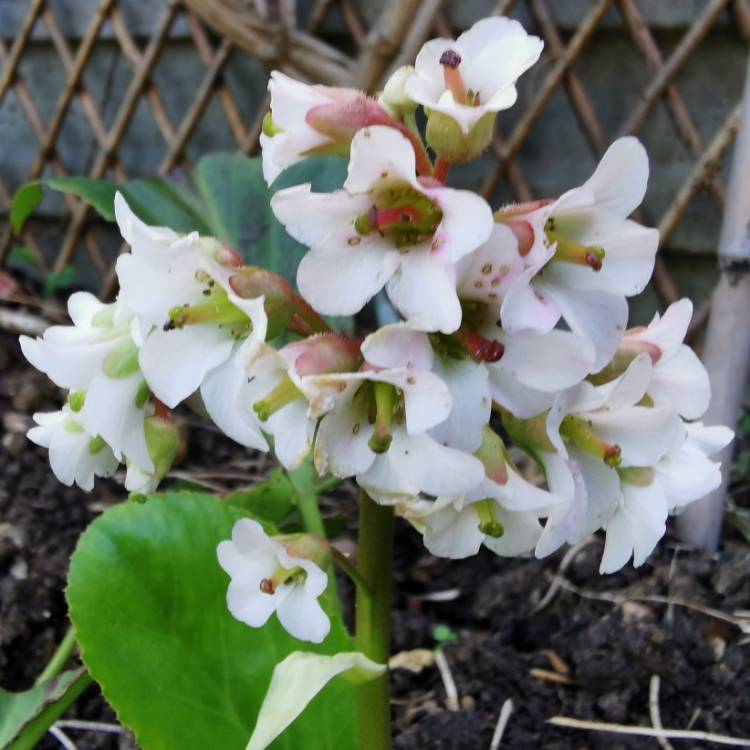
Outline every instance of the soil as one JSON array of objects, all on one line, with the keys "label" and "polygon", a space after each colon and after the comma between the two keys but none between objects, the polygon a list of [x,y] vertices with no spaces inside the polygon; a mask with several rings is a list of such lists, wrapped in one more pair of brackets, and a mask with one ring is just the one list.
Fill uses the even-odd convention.
[{"label": "soil", "polygon": [[[503,702],[510,698],[514,705],[500,748],[559,750],[620,750],[626,748],[658,748],[657,740],[553,727],[547,721],[555,715],[650,727],[649,687],[653,674],[661,678],[659,703],[662,725],[750,738],[750,685],[745,638],[737,626],[683,605],[693,603],[729,613],[750,609],[750,548],[740,539],[726,538],[722,552],[715,557],[679,548],[667,538],[644,567],[601,578],[597,572],[602,540],[595,539],[578,551],[563,570],[564,586],[546,597],[563,558],[504,560],[485,552],[467,561],[442,561],[427,554],[415,533],[402,523],[398,524],[393,637],[393,654],[436,647],[435,626],[443,625],[442,651],[456,687],[459,708],[448,711],[445,684],[434,663],[415,673],[401,668],[392,672],[395,749],[400,750],[433,749],[472,750],[489,748]],[[68,560],[80,533],[104,509],[124,497],[117,482],[100,481],[91,495],[59,485],[49,470],[46,452],[24,439],[32,411],[55,408],[60,398],[52,386],[22,363],[15,338],[0,333],[0,415],[3,421],[0,448],[0,686],[14,690],[27,689],[47,662],[68,626],[63,592]],[[234,475],[245,479],[270,467],[206,427],[195,426],[183,470],[198,474],[210,464],[228,469],[221,485],[230,489]],[[114,714],[93,687],[76,704],[70,714],[92,720],[114,722]],[[134,748],[128,735],[75,732],[78,750]],[[351,492],[325,501],[324,510],[355,517]],[[655,595],[679,601],[670,605],[643,599]],[[707,743],[681,741],[680,749],[707,747]],[[50,736],[39,746],[45,750],[60,747]]]}]

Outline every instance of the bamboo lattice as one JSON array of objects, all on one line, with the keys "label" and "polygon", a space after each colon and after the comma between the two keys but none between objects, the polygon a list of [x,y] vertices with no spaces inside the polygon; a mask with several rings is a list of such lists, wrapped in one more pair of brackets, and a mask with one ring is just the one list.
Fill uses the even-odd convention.
[{"label": "bamboo lattice", "polygon": [[[389,0],[373,28],[367,28],[352,0],[316,0],[304,29],[295,26],[293,0],[250,2],[246,0],[173,0],[153,7],[159,17],[144,48],[140,48],[129,31],[116,0],[99,0],[76,49],[72,49],[61,28],[53,0],[29,0],[26,17],[10,49],[0,40],[0,104],[12,90],[37,144],[36,156],[27,176],[30,180],[46,174],[63,175],[70,173],[55,146],[66,118],[75,103],[83,111],[97,149],[88,176],[128,178],[119,150],[134,121],[135,110],[145,101],[163,141],[163,154],[157,170],[160,175],[187,165],[186,150],[211,102],[218,102],[237,147],[246,154],[256,152],[267,99],[248,120],[225,81],[226,66],[235,55],[247,55],[300,79],[376,90],[390,69],[413,59],[422,43],[434,35],[455,36],[439,0]],[[718,174],[724,154],[737,135],[740,101],[705,143],[674,81],[723,12],[732,14],[732,25],[744,43],[750,38],[750,0],[709,0],[677,45],[665,57],[634,0],[594,0],[575,32],[566,40],[551,11],[553,0],[505,0],[497,4],[496,13],[509,14],[524,4],[552,61],[509,132],[495,138],[491,148],[493,161],[481,188],[488,199],[504,181],[518,200],[532,199],[531,189],[517,158],[555,93],[564,91],[592,154],[598,158],[615,136],[638,133],[654,109],[663,102],[676,133],[694,160],[690,172],[656,222],[665,245],[698,192],[707,194],[723,208],[726,189]],[[618,12],[651,77],[629,115],[616,132],[605,132],[589,93],[574,68],[612,7]],[[67,195],[65,230],[52,263],[47,259],[32,228],[25,229],[22,241],[36,256],[42,270],[61,271],[84,250],[97,270],[102,297],[114,292],[112,261],[94,232],[90,207]],[[195,84],[193,99],[178,122],[170,115],[152,75],[179,19],[185,20],[191,42],[203,66],[202,79]],[[108,23],[116,44],[131,70],[131,79],[108,126],[83,76]],[[46,122],[19,68],[36,26],[44,25],[67,78],[50,117]],[[343,19],[355,55],[347,55],[315,35],[334,11]],[[661,258],[657,258],[654,286],[665,304],[676,299],[680,293]],[[0,171],[0,210],[7,213],[12,199],[11,188]],[[8,225],[0,237],[0,268],[15,241]],[[706,304],[695,315],[693,333],[704,323],[708,312]]]}]

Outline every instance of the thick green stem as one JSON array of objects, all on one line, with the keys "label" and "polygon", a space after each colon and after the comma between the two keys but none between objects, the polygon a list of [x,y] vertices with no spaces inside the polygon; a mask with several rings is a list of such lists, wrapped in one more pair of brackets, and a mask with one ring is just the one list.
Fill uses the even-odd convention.
[{"label": "thick green stem", "polygon": [[51,659],[43,671],[36,680],[35,685],[39,685],[56,676],[63,670],[71,655],[76,642],[75,628],[71,626],[53,655]]},{"label": "thick green stem", "polygon": [[[390,646],[390,635],[394,517],[392,508],[379,506],[363,492],[360,506],[358,558],[357,568],[367,587],[358,586],[356,600],[356,642],[358,650],[377,663],[388,665]],[[387,672],[383,675],[358,687],[358,712],[359,750],[391,750],[391,725],[389,676]]]}]

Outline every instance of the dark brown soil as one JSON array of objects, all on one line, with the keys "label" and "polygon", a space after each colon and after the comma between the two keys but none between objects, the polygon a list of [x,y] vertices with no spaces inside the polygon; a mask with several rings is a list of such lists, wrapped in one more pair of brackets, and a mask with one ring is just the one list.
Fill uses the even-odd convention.
[{"label": "dark brown soil", "polygon": [[[398,525],[393,653],[436,647],[434,628],[446,624],[456,637],[443,648],[459,696],[459,711],[447,711],[445,686],[435,665],[415,674],[400,668],[392,673],[396,750],[432,749],[471,750],[488,748],[503,701],[512,699],[514,707],[500,747],[518,750],[619,750],[623,748],[658,748],[657,740],[555,728],[546,721],[558,714],[601,721],[650,726],[649,684],[653,674],[661,677],[660,704],[662,724],[750,738],[750,681],[743,635],[735,625],[682,606],[634,600],[655,594],[713,607],[726,613],[750,608],[750,548],[738,541],[726,541],[724,551],[716,558],[676,548],[667,540],[645,567],[601,578],[596,571],[602,548],[598,539],[582,549],[564,573],[567,585],[542,609],[538,608],[560,563],[560,556],[545,561],[500,559],[488,553],[456,563],[427,556],[417,536],[403,524]],[[0,414],[3,418],[0,451],[0,685],[7,689],[26,689],[47,662],[67,627],[63,591],[68,560],[79,534],[99,512],[125,495],[116,482],[99,482],[91,495],[61,486],[50,473],[46,453],[24,439],[34,409],[54,408],[56,395],[46,381],[21,364],[15,338],[0,334]],[[266,467],[213,431],[196,427],[191,433],[187,467],[221,466],[227,475],[210,481],[232,487],[233,476],[261,471]],[[74,707],[75,716],[113,722],[112,712],[93,688]],[[76,732],[78,750],[130,748],[128,738]],[[347,517],[354,518],[354,503],[344,493],[339,500]],[[677,750],[706,747],[705,743],[682,741]],[[627,592],[632,599],[623,605],[610,601]],[[60,747],[49,737],[40,748]]]}]

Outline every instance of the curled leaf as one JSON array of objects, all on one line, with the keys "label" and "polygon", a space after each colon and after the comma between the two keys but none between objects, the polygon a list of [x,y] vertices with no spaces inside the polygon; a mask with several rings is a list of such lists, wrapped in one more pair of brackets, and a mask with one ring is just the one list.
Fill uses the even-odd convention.
[{"label": "curled leaf", "polygon": [[264,750],[298,717],[314,697],[337,675],[341,675],[354,684],[361,684],[382,675],[386,669],[385,665],[377,664],[358,652],[349,652],[328,656],[303,652],[294,652],[278,664],[274,670],[269,688],[262,704],[256,726],[245,750]]}]

